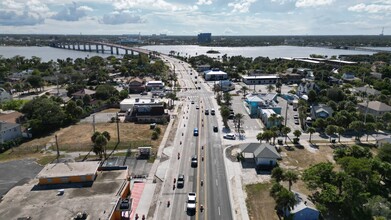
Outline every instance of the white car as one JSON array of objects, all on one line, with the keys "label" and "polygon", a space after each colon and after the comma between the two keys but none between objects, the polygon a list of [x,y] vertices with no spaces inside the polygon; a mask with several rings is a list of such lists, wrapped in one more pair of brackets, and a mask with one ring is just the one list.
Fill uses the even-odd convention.
[{"label": "white car", "polygon": [[224,138],[227,139],[235,140],[236,139],[235,134],[229,133],[230,134],[226,134],[222,137]]},{"label": "white car", "polygon": [[195,210],[196,208],[196,194],[195,192],[192,192],[188,193],[187,209],[190,210]]}]

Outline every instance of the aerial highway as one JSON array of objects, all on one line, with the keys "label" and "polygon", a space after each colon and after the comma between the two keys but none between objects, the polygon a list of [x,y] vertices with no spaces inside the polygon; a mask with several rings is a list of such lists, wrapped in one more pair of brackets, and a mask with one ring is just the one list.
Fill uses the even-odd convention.
[{"label": "aerial highway", "polygon": [[[221,140],[222,136],[222,122],[218,120],[219,111],[212,89],[207,85],[194,69],[191,68],[189,64],[174,58],[162,55],[163,60],[170,63],[178,78],[178,81],[182,89],[177,93],[177,97],[181,100],[181,106],[178,115],[178,124],[176,133],[170,158],[169,168],[167,170],[166,177],[162,187],[162,196],[168,201],[160,202],[157,206],[157,212],[153,219],[222,219],[226,220],[233,219],[231,206],[223,157],[223,148]],[[191,208],[191,203],[188,207],[189,193],[196,193],[196,200],[195,209]],[[179,175],[184,175],[184,183],[177,184]],[[194,135],[197,128],[198,135]],[[197,163],[194,162],[195,157],[197,158]],[[212,115],[212,109],[216,112]]]}]

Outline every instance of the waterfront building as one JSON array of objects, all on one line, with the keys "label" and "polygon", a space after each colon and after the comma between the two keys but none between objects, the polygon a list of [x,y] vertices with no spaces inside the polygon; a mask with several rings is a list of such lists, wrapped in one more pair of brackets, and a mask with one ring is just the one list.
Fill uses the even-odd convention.
[{"label": "waterfront building", "polygon": [[201,44],[210,43],[211,41],[211,33],[201,33],[199,34],[198,35],[198,43]]}]

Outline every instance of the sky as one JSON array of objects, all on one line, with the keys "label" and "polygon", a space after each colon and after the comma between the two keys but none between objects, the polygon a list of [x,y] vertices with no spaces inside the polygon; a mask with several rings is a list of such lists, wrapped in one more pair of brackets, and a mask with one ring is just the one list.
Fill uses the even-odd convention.
[{"label": "sky", "polygon": [[384,35],[389,35],[391,31],[391,0],[86,0],[82,1],[62,0],[0,0],[0,34],[56,34],[111,35],[134,34],[148,35],[155,34],[180,35],[196,35],[202,32],[209,32],[215,35],[377,35],[381,33],[384,26]]}]

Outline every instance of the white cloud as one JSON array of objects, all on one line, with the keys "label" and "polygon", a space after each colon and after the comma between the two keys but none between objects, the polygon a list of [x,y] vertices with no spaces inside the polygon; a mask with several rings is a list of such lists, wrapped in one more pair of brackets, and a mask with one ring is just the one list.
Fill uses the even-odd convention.
[{"label": "white cloud", "polygon": [[45,18],[46,17],[52,14],[46,4],[42,3],[38,0],[31,0],[27,1],[19,0],[6,0],[0,3],[1,7],[0,12],[0,25],[5,25],[9,26],[16,25],[14,26],[30,25],[34,25],[43,23]]},{"label": "white cloud", "polygon": [[199,5],[210,5],[214,2],[211,0],[198,0],[196,4]]},{"label": "white cloud", "polygon": [[[358,12],[378,13],[391,13],[391,3],[389,0],[388,4],[371,4],[365,5],[367,4],[362,3],[352,6],[348,8],[349,11]],[[386,2],[385,0],[384,2]]]},{"label": "white cloud", "polygon": [[257,1],[258,0],[237,0],[234,2],[232,2],[228,4],[228,6],[233,8],[232,11],[233,12],[237,12],[244,13],[248,12],[250,7],[253,3]]},{"label": "white cloud", "polygon": [[116,10],[127,10],[137,8],[145,9],[149,10],[168,11],[191,11],[196,9],[195,7],[181,4],[178,4],[170,3],[164,0],[113,0],[113,5]]},{"label": "white cloud", "polygon": [[321,6],[330,5],[336,0],[297,0],[295,5],[300,8],[300,7],[304,8],[309,7],[314,7]]},{"label": "white cloud", "polygon": [[293,0],[271,0],[271,2],[273,2],[277,3],[281,5],[284,5],[285,3],[295,1]]},{"label": "white cloud", "polygon": [[139,16],[130,11],[115,11],[115,12],[108,14],[104,15],[102,19],[99,22],[101,23],[113,25],[123,24],[130,23],[144,23],[144,20]]},{"label": "white cloud", "polygon": [[72,3],[74,4],[67,7],[65,6],[63,9],[52,16],[51,17],[52,19],[66,21],[77,21],[82,18],[87,16],[87,12],[92,10],[93,9],[87,6],[81,6],[77,7],[76,3]]}]

